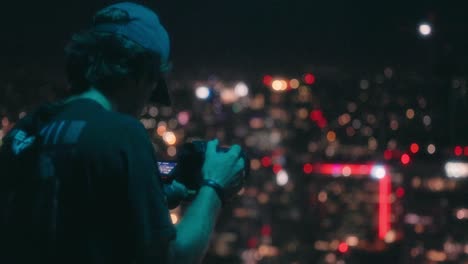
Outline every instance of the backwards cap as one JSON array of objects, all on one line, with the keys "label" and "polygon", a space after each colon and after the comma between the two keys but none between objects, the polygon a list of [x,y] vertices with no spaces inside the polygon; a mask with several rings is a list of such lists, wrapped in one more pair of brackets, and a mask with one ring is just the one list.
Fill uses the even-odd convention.
[{"label": "backwards cap", "polygon": [[[117,9],[122,12],[128,17],[124,21],[112,22],[107,21],[101,22],[95,18],[94,23],[93,30],[99,32],[103,32],[121,35],[130,40],[138,44],[144,48],[159,55],[161,62],[159,62],[161,72],[167,72],[169,69],[170,40],[167,32],[161,24],[158,15],[150,9],[139,4],[127,2],[122,2],[106,7],[97,13],[111,12]],[[159,84],[151,96],[150,101],[167,105],[171,105],[171,101],[165,80],[161,79]]]}]

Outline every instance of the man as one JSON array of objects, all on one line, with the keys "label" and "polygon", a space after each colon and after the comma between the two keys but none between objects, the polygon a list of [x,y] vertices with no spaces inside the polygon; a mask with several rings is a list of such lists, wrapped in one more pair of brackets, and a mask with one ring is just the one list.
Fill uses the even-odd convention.
[{"label": "man", "polygon": [[143,6],[131,3],[118,3],[96,13],[91,29],[75,35],[67,47],[67,69],[73,95],[60,102],[44,106],[20,121],[5,138],[0,154],[1,232],[0,263],[192,263],[200,261],[206,249],[218,214],[225,196],[239,180],[238,172],[246,166],[240,155],[240,147],[235,145],[226,153],[216,152],[218,140],[208,142],[203,171],[205,181],[181,222],[176,226],[172,225],[156,166],[156,162],[150,140],[144,128],[136,119],[148,97],[165,104],[170,103],[162,74],[168,70],[169,39],[156,14]]}]

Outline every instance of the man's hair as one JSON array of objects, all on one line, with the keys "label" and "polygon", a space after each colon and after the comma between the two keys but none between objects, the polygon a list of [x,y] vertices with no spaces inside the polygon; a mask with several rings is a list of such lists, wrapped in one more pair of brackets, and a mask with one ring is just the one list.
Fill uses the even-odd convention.
[{"label": "man's hair", "polygon": [[[157,81],[160,76],[160,56],[144,48],[140,45],[120,35],[111,33],[99,32],[92,29],[81,33],[74,34],[65,49],[66,57],[66,67],[71,94],[77,94],[88,90],[91,86],[108,95],[121,88],[122,81],[128,79],[140,80],[145,77],[150,81]],[[94,24],[107,23],[127,23],[129,20],[128,14],[118,9],[103,10],[94,16]]]}]

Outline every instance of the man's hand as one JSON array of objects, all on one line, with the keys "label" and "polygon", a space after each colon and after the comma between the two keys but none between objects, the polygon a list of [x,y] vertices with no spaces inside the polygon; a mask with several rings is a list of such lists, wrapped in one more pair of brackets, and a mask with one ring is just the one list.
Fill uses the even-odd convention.
[{"label": "man's hand", "polygon": [[205,179],[213,180],[225,189],[237,188],[242,180],[242,176],[239,172],[243,169],[246,164],[241,156],[241,147],[238,145],[234,145],[226,152],[218,152],[217,149],[219,143],[217,139],[207,142],[207,147],[205,155],[205,159],[202,170],[203,175]]}]

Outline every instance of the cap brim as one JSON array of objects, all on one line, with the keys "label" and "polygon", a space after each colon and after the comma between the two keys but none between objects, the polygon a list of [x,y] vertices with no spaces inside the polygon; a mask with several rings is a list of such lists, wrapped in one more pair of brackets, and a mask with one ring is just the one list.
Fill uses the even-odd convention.
[{"label": "cap brim", "polygon": [[171,100],[167,84],[165,79],[161,78],[158,83],[156,88],[152,93],[150,97],[150,103],[161,104],[161,105],[170,106],[171,104]]}]

